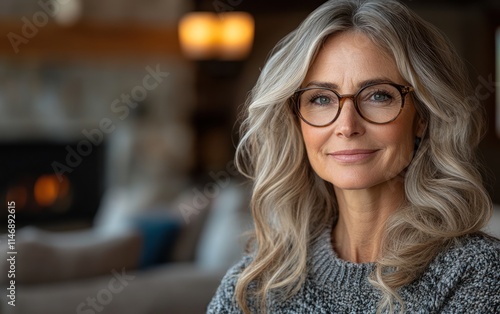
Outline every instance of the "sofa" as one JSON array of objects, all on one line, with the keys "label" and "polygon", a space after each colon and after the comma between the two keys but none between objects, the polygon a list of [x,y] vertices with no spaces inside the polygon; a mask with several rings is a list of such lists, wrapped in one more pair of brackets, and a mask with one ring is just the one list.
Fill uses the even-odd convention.
[{"label": "sofa", "polygon": [[[205,313],[207,306],[227,269],[241,257],[246,240],[244,233],[252,227],[248,206],[248,187],[231,181],[224,186],[218,185],[191,187],[171,203],[118,219],[109,208],[111,203],[119,203],[120,196],[128,191],[108,191],[102,204],[102,211],[108,213],[97,216],[93,228],[83,230],[59,232],[47,231],[34,227],[19,228],[16,235],[15,294],[15,307],[8,303],[12,298],[1,297],[1,313],[38,314],[94,313],[115,314],[192,313]],[[3,290],[9,292],[10,282],[6,275],[10,266],[7,260],[7,241],[1,241],[0,246],[1,257],[0,268],[4,275],[0,279]],[[188,215],[182,212],[183,207],[195,210]]]}]

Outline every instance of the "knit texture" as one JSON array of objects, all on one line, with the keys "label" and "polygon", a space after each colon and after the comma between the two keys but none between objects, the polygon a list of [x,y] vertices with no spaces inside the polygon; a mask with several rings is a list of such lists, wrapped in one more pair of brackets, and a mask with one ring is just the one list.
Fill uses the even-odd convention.
[{"label": "knit texture", "polygon": [[[461,238],[451,247],[437,255],[420,278],[400,289],[399,293],[405,303],[405,313],[500,313],[500,242],[481,235],[469,235]],[[285,301],[277,301],[270,297],[268,313],[375,313],[382,293],[368,282],[368,278],[374,267],[374,263],[357,264],[340,259],[332,248],[329,227],[324,232],[311,247],[308,259],[309,269],[306,281],[297,294]],[[208,308],[207,314],[242,313],[234,300],[235,285],[239,274],[251,262],[251,257],[246,256],[227,272]],[[249,303],[252,313],[257,313],[254,300],[249,299]],[[399,305],[394,308],[399,311]]]}]

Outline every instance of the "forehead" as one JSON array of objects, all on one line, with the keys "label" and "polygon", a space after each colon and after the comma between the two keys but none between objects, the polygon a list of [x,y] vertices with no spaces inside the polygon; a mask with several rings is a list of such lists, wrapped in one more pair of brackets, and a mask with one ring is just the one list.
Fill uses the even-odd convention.
[{"label": "forehead", "polygon": [[307,74],[303,83],[304,87],[312,81],[326,82],[339,86],[340,89],[350,89],[355,86],[360,87],[361,82],[376,79],[382,79],[401,84],[405,83],[399,72],[395,61],[389,53],[376,44],[367,36],[359,32],[351,31],[339,33],[329,36],[319,51]]}]

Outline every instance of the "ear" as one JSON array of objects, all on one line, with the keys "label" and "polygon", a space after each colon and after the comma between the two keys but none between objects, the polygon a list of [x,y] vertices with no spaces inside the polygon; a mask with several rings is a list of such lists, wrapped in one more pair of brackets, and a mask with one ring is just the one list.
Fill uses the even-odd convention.
[{"label": "ear", "polygon": [[425,133],[427,127],[427,123],[421,118],[419,117],[417,118],[416,129],[416,136],[422,138]]},{"label": "ear", "polygon": [[427,122],[417,113],[415,116],[415,120],[414,124],[415,128],[415,133],[416,137],[422,138],[427,128]]}]

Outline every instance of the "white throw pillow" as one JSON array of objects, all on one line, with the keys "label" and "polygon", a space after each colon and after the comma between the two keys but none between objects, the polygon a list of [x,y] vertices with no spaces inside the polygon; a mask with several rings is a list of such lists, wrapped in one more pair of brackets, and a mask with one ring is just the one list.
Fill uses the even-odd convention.
[{"label": "white throw pillow", "polygon": [[209,213],[197,247],[196,261],[199,267],[217,270],[227,269],[239,260],[242,256],[246,240],[243,233],[251,228],[251,218],[248,209],[248,193],[242,185],[231,184],[226,187],[222,187],[213,202]]}]

